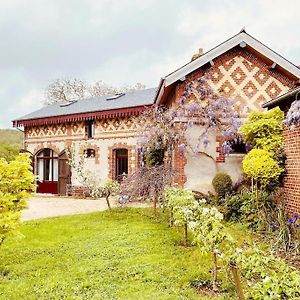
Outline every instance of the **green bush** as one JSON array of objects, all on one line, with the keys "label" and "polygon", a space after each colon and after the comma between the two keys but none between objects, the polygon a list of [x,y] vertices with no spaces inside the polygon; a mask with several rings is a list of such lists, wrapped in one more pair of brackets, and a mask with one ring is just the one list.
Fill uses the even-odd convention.
[{"label": "green bush", "polygon": [[278,163],[272,156],[268,151],[261,149],[252,149],[244,158],[242,164],[244,174],[248,177],[252,179],[257,183],[264,187],[273,182],[277,182],[280,175],[284,170],[280,167]]},{"label": "green bush", "polygon": [[224,216],[226,220],[238,221],[246,223],[248,227],[254,230],[263,230],[267,228],[272,220],[275,205],[272,200],[272,196],[265,191],[261,190],[262,191],[246,192],[242,192],[231,196],[227,196],[224,200],[223,210]]},{"label": "green bush", "polygon": [[218,199],[224,198],[225,196],[230,194],[232,190],[232,181],[231,177],[227,174],[223,173],[220,173],[216,174],[212,181],[212,184],[217,195]]}]

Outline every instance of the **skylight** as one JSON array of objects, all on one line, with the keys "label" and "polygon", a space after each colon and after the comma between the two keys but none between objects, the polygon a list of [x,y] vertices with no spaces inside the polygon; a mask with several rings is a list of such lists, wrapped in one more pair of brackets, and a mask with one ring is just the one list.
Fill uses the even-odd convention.
[{"label": "skylight", "polygon": [[71,101],[60,103],[60,107],[64,107],[69,106],[72,104],[77,102],[77,100],[72,100],[74,101]]},{"label": "skylight", "polygon": [[125,95],[125,93],[119,93],[114,95],[113,95],[106,98],[106,100],[110,101],[108,100],[114,100],[119,98]]}]

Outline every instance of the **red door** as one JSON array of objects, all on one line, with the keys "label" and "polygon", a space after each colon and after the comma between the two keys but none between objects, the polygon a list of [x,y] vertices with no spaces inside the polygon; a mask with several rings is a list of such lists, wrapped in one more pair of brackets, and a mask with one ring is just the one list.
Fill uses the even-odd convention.
[{"label": "red door", "polygon": [[37,186],[38,184],[37,191],[39,193],[45,193],[58,194],[58,157],[56,153],[52,150],[47,147],[38,153],[37,158],[37,177],[38,175]]}]

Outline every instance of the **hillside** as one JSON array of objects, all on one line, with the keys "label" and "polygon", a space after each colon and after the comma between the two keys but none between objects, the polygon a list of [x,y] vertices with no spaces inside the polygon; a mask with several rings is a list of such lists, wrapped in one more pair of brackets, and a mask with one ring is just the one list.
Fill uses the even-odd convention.
[{"label": "hillside", "polygon": [[19,152],[19,151],[22,147],[23,141],[23,133],[17,130],[9,129],[0,129],[0,158],[3,158],[9,161],[13,160],[15,157]]},{"label": "hillside", "polygon": [[13,146],[17,146],[22,147],[23,139],[23,133],[17,130],[13,129],[0,129],[0,144],[7,144]]}]

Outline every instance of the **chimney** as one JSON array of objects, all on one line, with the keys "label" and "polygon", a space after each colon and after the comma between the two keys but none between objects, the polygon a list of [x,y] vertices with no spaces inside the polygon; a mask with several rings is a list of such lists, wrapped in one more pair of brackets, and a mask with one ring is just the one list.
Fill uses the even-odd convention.
[{"label": "chimney", "polygon": [[193,55],[191,59],[191,61],[192,61],[198,58],[203,55],[203,48],[199,48],[198,52],[194,54]]}]

